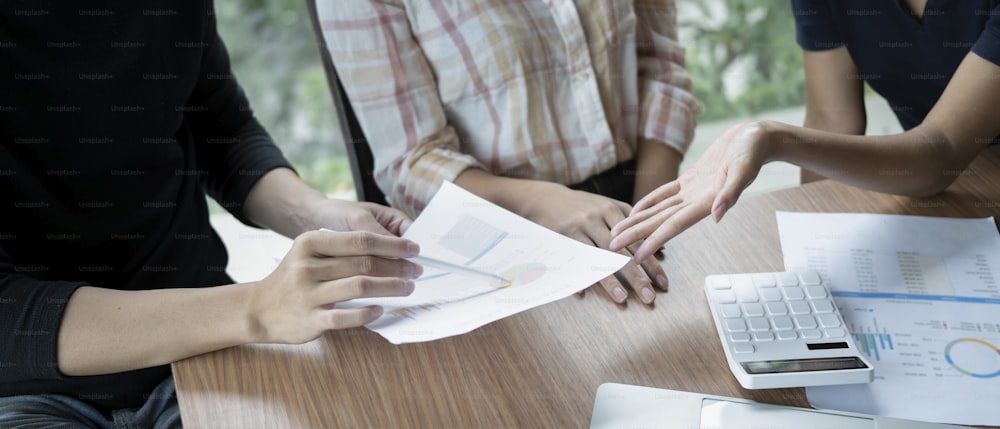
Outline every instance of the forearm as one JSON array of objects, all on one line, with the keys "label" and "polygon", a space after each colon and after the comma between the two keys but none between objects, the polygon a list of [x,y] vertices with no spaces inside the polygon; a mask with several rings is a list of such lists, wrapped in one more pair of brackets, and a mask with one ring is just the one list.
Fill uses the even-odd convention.
[{"label": "forearm", "polygon": [[967,166],[975,154],[951,150],[953,146],[941,132],[925,127],[918,127],[900,134],[885,136],[861,136],[845,135],[771,122],[762,124],[766,129],[766,161],[785,161],[846,184],[881,192],[915,196],[927,196],[943,191],[957,176],[956,172]]},{"label": "forearm", "polygon": [[[817,130],[848,135],[865,135],[866,119],[864,112],[860,112],[855,110],[841,111],[835,109],[821,110],[815,107],[807,107],[804,123],[804,127]],[[803,168],[800,173],[800,183],[804,184],[827,178],[808,169]]]},{"label": "forearm", "polygon": [[244,209],[247,217],[255,223],[275,231],[289,238],[293,238],[306,231],[318,229],[315,219],[317,205],[326,200],[325,196],[305,183],[291,169],[279,168],[270,171],[260,178],[248,194]]},{"label": "forearm", "polygon": [[57,339],[57,360],[59,369],[64,375],[77,376],[114,373],[161,365],[199,354],[254,341],[255,328],[249,305],[249,285],[229,285],[225,286],[191,289],[168,289],[141,291],[122,291],[92,287],[82,287],[71,296],[64,313]]},{"label": "forearm", "polygon": [[455,180],[455,184],[493,203],[522,216],[530,218],[530,205],[532,199],[544,196],[555,187],[566,189],[566,187],[557,183],[497,176],[478,168],[470,168],[463,171]]},{"label": "forearm", "polygon": [[648,139],[640,139],[636,156],[635,186],[632,203],[637,201],[660,186],[677,178],[680,163],[683,157],[677,150],[661,142]]}]

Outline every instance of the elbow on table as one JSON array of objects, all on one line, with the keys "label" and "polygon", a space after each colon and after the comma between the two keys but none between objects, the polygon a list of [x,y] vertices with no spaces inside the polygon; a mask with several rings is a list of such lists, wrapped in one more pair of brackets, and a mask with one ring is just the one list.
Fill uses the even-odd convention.
[{"label": "elbow on table", "polygon": [[922,198],[935,196],[942,193],[955,182],[955,180],[965,172],[965,166],[950,162],[938,162],[935,166],[920,174],[912,180],[906,190],[900,193],[906,196]]},{"label": "elbow on table", "polygon": [[910,132],[918,134],[921,144],[909,159],[916,165],[914,173],[907,181],[907,191],[901,193],[908,196],[917,197],[929,197],[937,195],[943,192],[949,187],[961,176],[967,174],[966,169],[975,157],[977,152],[970,150],[940,130],[929,127],[918,127]]},{"label": "elbow on table", "polygon": [[922,181],[924,182],[905,192],[903,192],[903,195],[911,197],[922,198],[932,197],[943,193],[954,181],[956,177],[939,177]]}]

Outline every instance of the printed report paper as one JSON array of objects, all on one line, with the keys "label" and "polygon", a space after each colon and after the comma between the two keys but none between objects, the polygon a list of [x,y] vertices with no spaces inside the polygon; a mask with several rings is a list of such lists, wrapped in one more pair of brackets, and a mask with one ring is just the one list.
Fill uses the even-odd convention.
[{"label": "printed report paper", "polygon": [[1000,271],[1000,238],[993,218],[967,219],[868,214],[776,213],[786,271],[809,269],[818,271],[830,289],[858,346],[875,366],[875,382],[868,384],[806,388],[809,401],[815,407],[883,415],[892,417],[957,424],[1000,425],[1000,413],[995,409],[1000,402],[1000,289],[997,275]]},{"label": "printed report paper", "polygon": [[415,290],[409,297],[360,299],[338,304],[339,309],[376,304],[385,307],[384,316],[366,326],[395,344],[429,341],[466,333],[489,323],[531,308],[569,296],[616,272],[628,262],[629,257],[579,242],[538,225],[481,198],[449,182],[445,183],[403,236],[419,244],[423,256],[498,275],[512,282],[506,286],[488,280],[451,273],[425,266],[424,274],[416,282]]}]

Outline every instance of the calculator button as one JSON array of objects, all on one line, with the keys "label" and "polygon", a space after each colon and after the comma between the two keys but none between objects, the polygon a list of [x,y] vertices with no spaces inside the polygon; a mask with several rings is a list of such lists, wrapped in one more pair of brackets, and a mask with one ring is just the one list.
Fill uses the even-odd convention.
[{"label": "calculator button", "polygon": [[776,336],[777,340],[782,341],[793,340],[797,338],[797,333],[794,331],[780,331],[775,334],[777,335]]},{"label": "calculator button", "polygon": [[723,318],[736,318],[741,316],[740,308],[738,304],[723,304],[719,306],[721,314]]},{"label": "calculator button", "polygon": [[729,279],[729,276],[723,275],[715,276],[710,277],[709,283],[713,289],[729,289],[731,286]]},{"label": "calculator button", "polygon": [[734,334],[730,334],[730,337],[731,341],[736,342],[749,342],[751,338],[749,334],[745,333],[732,333]]},{"label": "calculator button", "polygon": [[764,304],[768,314],[774,316],[782,316],[788,314],[787,308],[784,303],[780,302],[768,302]]},{"label": "calculator button", "polygon": [[802,337],[806,339],[813,339],[822,338],[823,335],[822,332],[816,329],[807,329],[809,330],[805,330],[801,331]]},{"label": "calculator button", "polygon": [[758,302],[758,297],[755,289],[751,287],[738,287],[734,289],[734,290],[740,302]]},{"label": "calculator button", "polygon": [[833,329],[828,329],[824,330],[828,338],[840,338],[846,336],[846,332],[844,329],[840,328],[831,328]]},{"label": "calculator button", "polygon": [[732,284],[734,288],[741,289],[739,288],[748,289],[753,289],[753,283],[751,278],[747,275],[739,275],[737,276],[732,276]]},{"label": "calculator button", "polygon": [[751,331],[767,331],[770,327],[768,322],[766,318],[760,317],[751,318],[747,319]]},{"label": "calculator button", "polygon": [[775,338],[774,333],[767,331],[763,332],[755,332],[753,335],[755,341],[762,342],[766,342],[773,341]]},{"label": "calculator button", "polygon": [[840,318],[835,314],[821,314],[817,316],[819,321],[820,325],[825,328],[835,328],[841,326]]},{"label": "calculator button", "polygon": [[801,281],[803,285],[817,285],[821,284],[821,280],[818,274],[814,271],[806,271],[808,272],[803,272],[799,274]]},{"label": "calculator button", "polygon": [[764,315],[764,308],[761,304],[757,303],[749,303],[743,305],[743,309],[746,315],[750,317],[758,317]]},{"label": "calculator button", "polygon": [[826,289],[821,286],[805,286],[804,288],[806,296],[811,299],[826,298],[827,296]]},{"label": "calculator button", "polygon": [[784,316],[776,317],[772,318],[772,323],[775,329],[776,330],[780,331],[793,329],[794,326],[791,318]]},{"label": "calculator button", "polygon": [[765,288],[774,287],[776,284],[775,278],[770,274],[755,274],[752,276],[753,284],[760,288]]},{"label": "calculator button", "polygon": [[755,349],[752,344],[734,344],[732,348],[735,353],[742,354],[749,353],[753,353]]},{"label": "calculator button", "polygon": [[793,286],[798,285],[798,277],[795,273],[791,272],[783,272],[777,274],[777,281],[778,285],[783,286]]},{"label": "calculator button", "polygon": [[712,291],[712,300],[721,304],[732,303],[736,303],[736,297],[734,293],[730,290],[716,290]]},{"label": "calculator button", "polygon": [[786,287],[782,288],[785,296],[788,300],[793,301],[800,300],[804,299],[804,294],[802,288],[795,286],[790,287]]},{"label": "calculator button", "polygon": [[811,309],[808,303],[804,301],[792,301],[788,303],[792,314],[803,314],[810,313]]},{"label": "calculator button", "polygon": [[799,315],[793,317],[796,325],[800,329],[809,329],[816,328],[817,326],[816,320],[810,315]]},{"label": "calculator button", "polygon": [[759,290],[760,297],[762,301],[768,302],[781,301],[781,295],[779,291],[775,288],[763,288]]},{"label": "calculator button", "polygon": [[743,319],[728,319],[724,321],[728,332],[746,332],[747,328],[746,324]]},{"label": "calculator button", "polygon": [[819,300],[811,302],[816,313],[834,313],[834,307],[832,303],[828,300]]}]

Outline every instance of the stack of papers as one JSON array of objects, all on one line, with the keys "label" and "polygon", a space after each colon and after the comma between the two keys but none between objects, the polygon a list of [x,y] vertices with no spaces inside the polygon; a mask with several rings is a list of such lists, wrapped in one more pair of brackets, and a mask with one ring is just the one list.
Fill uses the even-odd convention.
[{"label": "stack of papers", "polygon": [[1000,288],[997,275],[1000,271],[1000,238],[993,218],[965,219],[863,214],[778,213],[777,218],[786,271],[817,270],[830,288],[856,343],[874,365],[876,380],[870,384],[806,388],[809,401],[815,407],[881,415],[900,418],[958,424],[1000,425],[1000,415],[995,408],[1000,402]]}]

